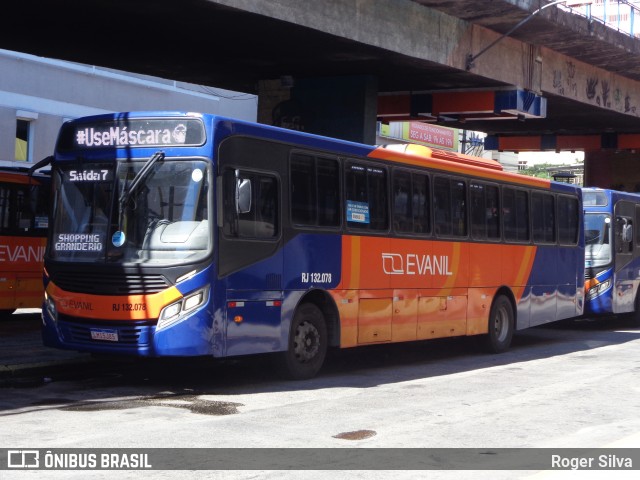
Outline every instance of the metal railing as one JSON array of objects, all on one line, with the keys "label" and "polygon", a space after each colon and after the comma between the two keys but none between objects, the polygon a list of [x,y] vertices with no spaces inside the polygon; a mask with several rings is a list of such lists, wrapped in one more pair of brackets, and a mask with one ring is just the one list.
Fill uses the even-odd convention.
[{"label": "metal railing", "polygon": [[590,5],[576,6],[573,7],[560,4],[558,8],[572,13],[583,16],[591,20],[599,22],[622,33],[638,38],[640,38],[640,4],[640,0],[593,0]]}]

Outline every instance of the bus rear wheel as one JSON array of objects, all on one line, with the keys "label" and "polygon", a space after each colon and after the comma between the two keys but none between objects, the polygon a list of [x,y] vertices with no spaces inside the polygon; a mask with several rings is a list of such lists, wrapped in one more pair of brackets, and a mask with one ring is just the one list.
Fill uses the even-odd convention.
[{"label": "bus rear wheel", "polygon": [[281,373],[287,378],[293,380],[300,380],[312,378],[317,374],[324,362],[327,350],[327,329],[323,314],[315,304],[309,303],[303,303],[298,308],[294,316],[289,336],[288,349],[280,354],[279,363]]},{"label": "bus rear wheel", "polygon": [[485,349],[491,353],[501,353],[506,351],[510,346],[514,332],[515,326],[515,318],[512,304],[508,298],[503,295],[499,295],[494,301],[490,312],[488,333],[484,336],[483,341]]},{"label": "bus rear wheel", "polygon": [[639,289],[634,302],[634,312],[629,315],[629,317],[632,322],[635,326],[640,326],[640,287]]}]

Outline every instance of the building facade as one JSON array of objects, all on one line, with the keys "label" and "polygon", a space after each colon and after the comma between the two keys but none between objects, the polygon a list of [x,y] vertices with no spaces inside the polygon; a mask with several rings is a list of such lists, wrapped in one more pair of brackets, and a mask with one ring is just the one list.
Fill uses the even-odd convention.
[{"label": "building facade", "polygon": [[252,121],[257,119],[258,96],[103,68],[56,60],[0,49],[0,156],[0,160],[34,163],[52,154],[59,127],[67,120],[82,116],[119,111],[150,110],[168,110],[205,112]]},{"label": "building facade", "polygon": [[615,29],[628,35],[640,38],[640,0],[570,0],[558,7],[585,16],[590,19],[603,23],[609,27]]}]

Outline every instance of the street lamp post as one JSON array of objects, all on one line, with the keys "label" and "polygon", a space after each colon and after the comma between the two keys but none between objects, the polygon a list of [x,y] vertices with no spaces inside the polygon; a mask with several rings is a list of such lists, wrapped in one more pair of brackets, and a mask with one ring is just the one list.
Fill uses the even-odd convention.
[{"label": "street lamp post", "polygon": [[[563,3],[567,3],[567,0],[557,0],[542,6],[533,12],[528,16],[522,20],[511,29],[507,32],[502,35],[478,53],[474,55],[470,54],[467,55],[466,64],[466,70],[471,70],[474,66],[474,61],[483,54],[504,38],[508,36],[527,22],[532,18],[543,10],[549,7]],[[592,3],[590,2],[581,2],[584,3]]]}]

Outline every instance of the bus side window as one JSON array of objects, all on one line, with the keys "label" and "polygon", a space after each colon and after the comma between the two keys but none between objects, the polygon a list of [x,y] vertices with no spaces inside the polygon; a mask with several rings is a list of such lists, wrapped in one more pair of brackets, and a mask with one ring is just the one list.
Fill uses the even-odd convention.
[{"label": "bus side window", "polygon": [[475,182],[471,182],[470,187],[470,208],[471,230],[472,238],[480,240],[488,239],[497,240],[500,238],[499,209],[499,194],[498,187]]},{"label": "bus side window", "polygon": [[430,200],[429,177],[426,175],[414,173],[412,176],[412,203],[413,225],[414,233],[423,234],[427,234],[431,232],[430,217]]},{"label": "bus side window", "polygon": [[396,169],[394,172],[393,183],[393,198],[394,228],[396,232],[414,234],[428,234],[431,230],[430,222],[429,187],[429,177],[423,174]]},{"label": "bus side window", "polygon": [[372,168],[367,168],[368,186],[368,195],[371,208],[371,222],[370,226],[372,230],[378,230],[383,231],[387,230],[389,226],[388,213],[388,204],[387,181],[386,170],[379,168]]},{"label": "bus side window", "polygon": [[529,231],[529,219],[528,196],[527,192],[509,187],[503,187],[503,208],[504,236],[506,241],[528,242],[530,238]]},{"label": "bus side window", "polygon": [[486,232],[485,209],[484,185],[471,182],[470,187],[470,210],[471,230],[471,234],[474,239],[480,239],[478,240],[486,239],[487,234]]},{"label": "bus side window", "polygon": [[389,220],[387,206],[387,180],[386,169],[356,164],[347,164],[345,177],[346,215],[348,226],[355,229],[384,231],[388,230]]},{"label": "bus side window", "polygon": [[402,233],[413,233],[413,228],[412,203],[410,202],[411,192],[411,174],[405,171],[395,170],[393,177],[393,209],[394,227],[395,231]]},{"label": "bus side window", "polygon": [[0,186],[0,234],[7,235],[35,236],[40,235],[48,226],[48,219],[46,189],[38,185],[25,185],[4,184]]},{"label": "bus side window", "polygon": [[578,240],[579,222],[578,199],[570,197],[560,196],[558,198],[558,217],[559,239],[559,243],[563,245],[575,245]]},{"label": "bus side window", "polygon": [[35,216],[34,221],[34,228],[37,230],[45,230],[48,228],[49,218],[49,200],[48,189],[43,185],[31,186],[31,202],[33,211]]},{"label": "bus side window", "polygon": [[290,165],[290,176],[291,182],[290,191],[291,212],[292,222],[297,225],[317,225],[316,175],[315,158],[309,155],[295,154],[291,156]]},{"label": "bus side window", "polygon": [[497,186],[492,186],[488,185],[485,190],[486,206],[487,230],[487,238],[494,240],[499,240],[501,235],[500,228],[500,215],[499,190]]},{"label": "bus side window", "polygon": [[446,236],[452,234],[451,203],[451,195],[449,178],[437,177],[434,180],[434,217],[435,233],[438,235],[442,235]]},{"label": "bus side window", "polygon": [[451,179],[437,176],[434,180],[434,222],[436,234],[444,236],[466,236],[467,230],[466,182],[456,179]]},{"label": "bus side window", "polygon": [[318,158],[316,163],[317,179],[317,193],[316,197],[318,202],[318,226],[339,226],[341,222],[340,213],[340,182],[339,165],[337,160],[333,159]]},{"label": "bus side window", "polygon": [[338,163],[336,159],[318,158],[305,154],[293,154],[290,161],[290,189],[291,215],[292,223],[296,225],[335,227],[340,226],[339,197],[339,172]]},{"label": "bus side window", "polygon": [[537,243],[555,243],[556,239],[555,232],[555,200],[554,195],[535,192],[531,194],[532,212],[533,240]]},{"label": "bus side window", "polygon": [[11,190],[8,185],[0,184],[0,234],[5,235],[10,234],[9,230],[13,225],[11,221],[10,214],[11,210]]},{"label": "bus side window", "polygon": [[452,214],[453,222],[452,227],[454,236],[467,236],[467,221],[466,182],[459,180],[452,179],[452,207],[453,209]]}]

